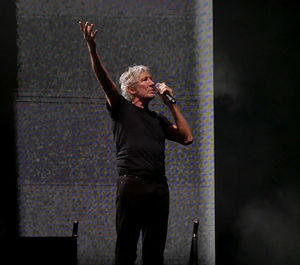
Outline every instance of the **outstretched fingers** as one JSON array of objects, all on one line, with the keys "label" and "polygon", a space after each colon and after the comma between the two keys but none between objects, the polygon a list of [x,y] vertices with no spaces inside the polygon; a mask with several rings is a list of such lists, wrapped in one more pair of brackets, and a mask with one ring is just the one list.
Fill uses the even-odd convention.
[{"label": "outstretched fingers", "polygon": [[89,25],[88,24],[88,20],[85,24],[84,28],[84,32],[83,30],[85,38],[89,37],[88,36],[88,29]]},{"label": "outstretched fingers", "polygon": [[95,38],[96,35],[98,31],[99,30],[95,30],[95,31],[91,33],[91,37],[94,38]]},{"label": "outstretched fingers", "polygon": [[94,39],[98,31],[99,30],[94,30],[93,32],[94,26],[94,24],[90,24],[90,26],[88,21],[85,21],[87,22],[83,25],[84,24],[80,21],[79,20],[79,25],[82,32],[83,32],[84,36],[85,39],[88,40]]},{"label": "outstretched fingers", "polygon": [[79,21],[79,25],[82,32],[83,32],[84,28],[83,29],[83,25],[81,21]]}]

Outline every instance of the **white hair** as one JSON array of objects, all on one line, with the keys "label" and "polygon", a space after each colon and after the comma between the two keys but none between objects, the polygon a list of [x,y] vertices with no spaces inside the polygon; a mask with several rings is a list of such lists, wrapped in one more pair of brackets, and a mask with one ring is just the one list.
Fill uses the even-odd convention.
[{"label": "white hair", "polygon": [[141,65],[133,65],[135,66],[130,66],[127,71],[124,72],[120,77],[119,82],[121,85],[121,93],[123,97],[130,101],[131,101],[133,97],[132,96],[129,92],[128,89],[130,87],[134,87],[138,81],[138,76],[139,78],[140,73],[145,72],[149,72],[149,68],[147,66]]}]

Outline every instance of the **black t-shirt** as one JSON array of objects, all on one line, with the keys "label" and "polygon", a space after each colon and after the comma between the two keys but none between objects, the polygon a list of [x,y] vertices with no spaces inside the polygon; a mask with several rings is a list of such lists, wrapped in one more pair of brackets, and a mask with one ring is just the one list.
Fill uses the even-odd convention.
[{"label": "black t-shirt", "polygon": [[165,141],[168,137],[167,132],[167,128],[172,124],[164,116],[153,111],[152,111],[138,107],[127,100],[121,95],[117,105],[113,110],[107,103],[108,110],[110,111],[113,122],[113,132],[116,148],[117,166],[120,174],[136,175],[141,176],[165,176]]}]

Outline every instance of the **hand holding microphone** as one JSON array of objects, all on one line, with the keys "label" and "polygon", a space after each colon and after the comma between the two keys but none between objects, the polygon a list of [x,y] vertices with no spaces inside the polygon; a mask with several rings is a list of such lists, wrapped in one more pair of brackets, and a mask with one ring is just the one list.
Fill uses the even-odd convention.
[{"label": "hand holding microphone", "polygon": [[156,89],[158,90],[159,94],[164,95],[167,101],[172,104],[176,104],[176,99],[171,95],[169,90],[171,89],[167,87],[165,83],[156,83],[155,86]]}]

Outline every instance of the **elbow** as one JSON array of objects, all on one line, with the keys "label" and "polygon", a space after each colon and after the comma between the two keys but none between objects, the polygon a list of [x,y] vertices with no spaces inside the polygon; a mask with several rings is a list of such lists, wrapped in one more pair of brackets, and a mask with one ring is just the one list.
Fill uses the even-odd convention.
[{"label": "elbow", "polygon": [[186,138],[182,144],[184,145],[188,145],[192,144],[194,140],[193,137],[194,136],[190,136]]}]

